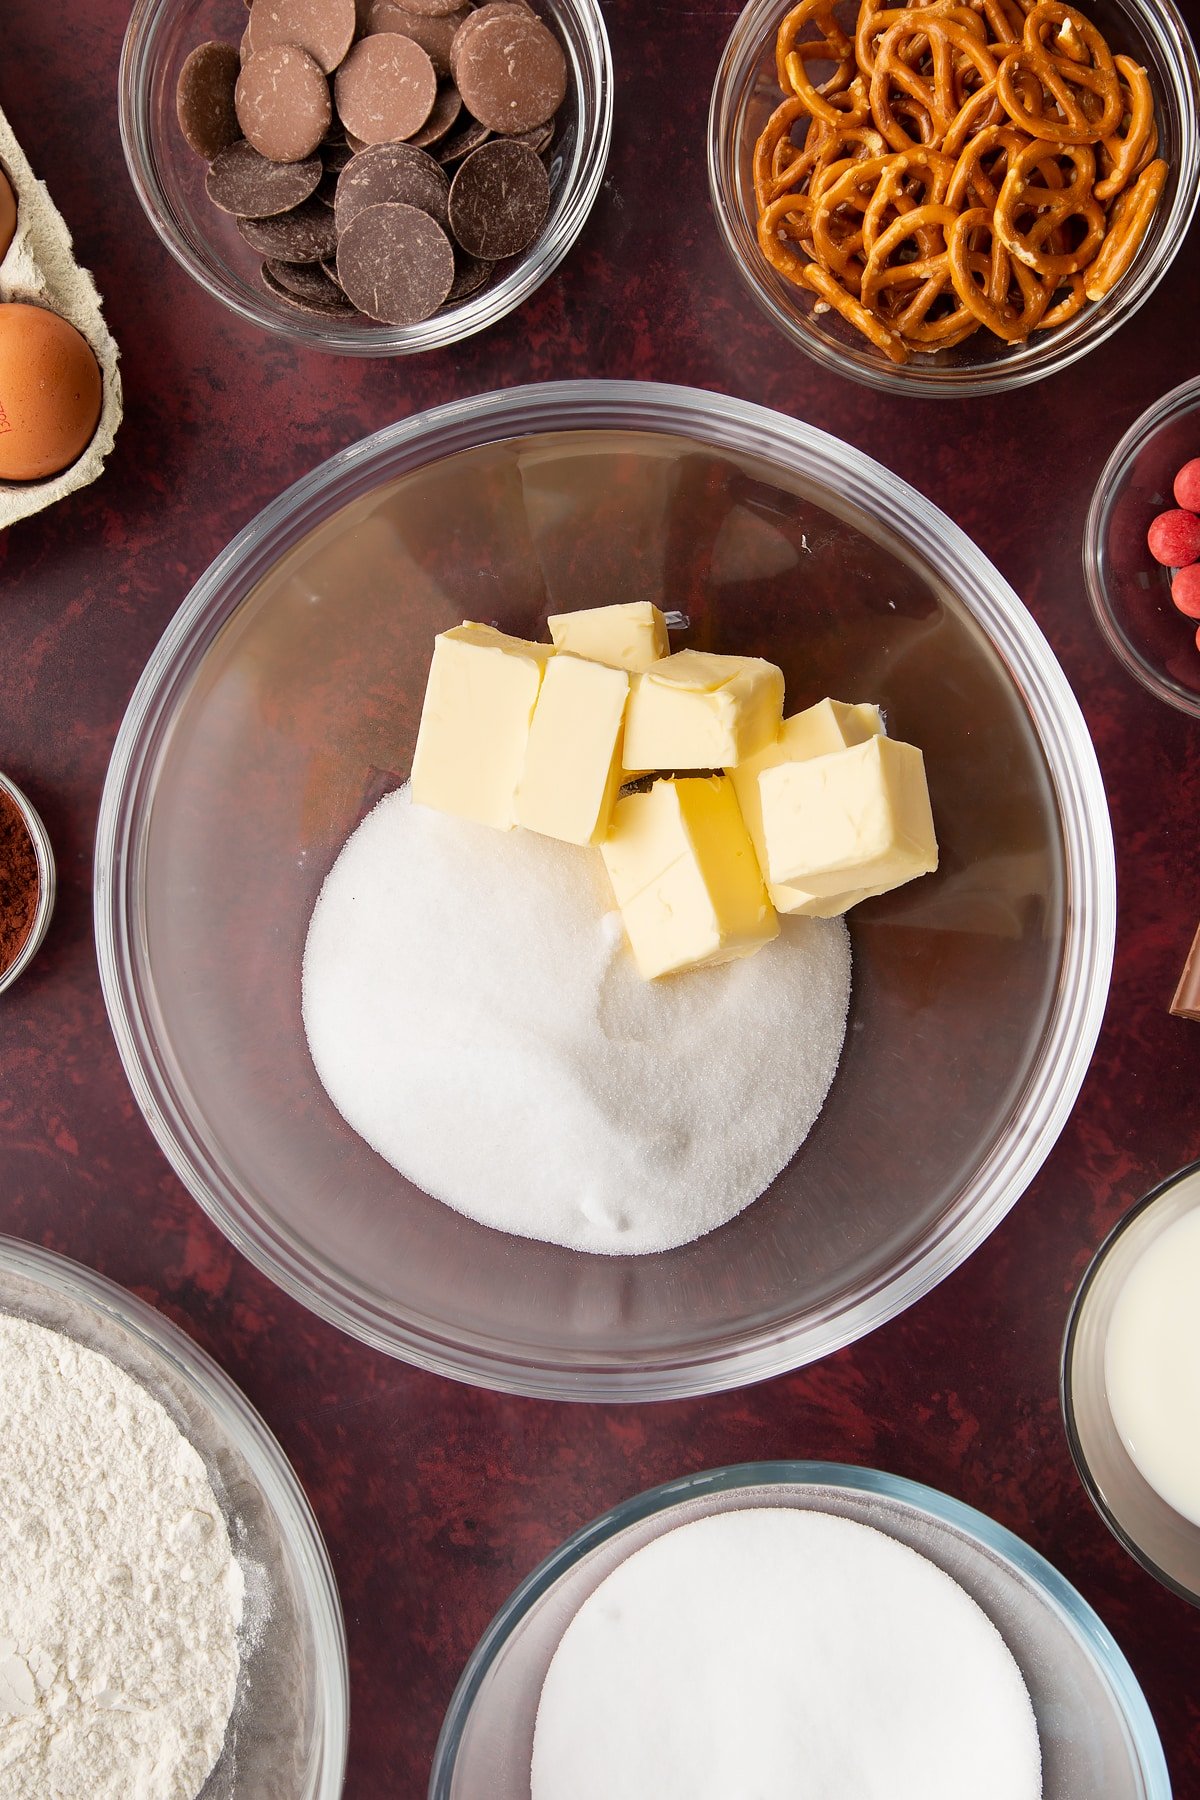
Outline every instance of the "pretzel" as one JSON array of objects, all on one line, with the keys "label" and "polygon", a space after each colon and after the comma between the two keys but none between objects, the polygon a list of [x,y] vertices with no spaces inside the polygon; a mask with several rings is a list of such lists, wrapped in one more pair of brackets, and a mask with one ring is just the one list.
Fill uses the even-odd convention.
[{"label": "pretzel", "polygon": [[799,0],[784,17],[776,36],[776,69],[783,97],[759,135],[752,160],[759,246],[775,273],[836,312],[892,362],[954,346],[981,329],[1012,345],[1063,324],[1103,296],[1129,271],[1165,186],[1149,78],[1132,57],[1113,54],[1097,27],[1063,0],[860,0],[853,38],[834,13],[835,0]]},{"label": "pretzel", "polygon": [[[1026,17],[1022,44],[1001,58],[997,79],[997,96],[1015,123],[1035,137],[1065,143],[1083,144],[1097,142],[1117,129],[1124,111],[1120,83],[1109,46],[1094,25],[1080,13],[1056,0],[1040,0]],[[1016,80],[1022,74],[1041,89],[1041,104],[1031,107]],[[1056,29],[1059,50],[1048,49],[1045,38],[1050,29]]]}]

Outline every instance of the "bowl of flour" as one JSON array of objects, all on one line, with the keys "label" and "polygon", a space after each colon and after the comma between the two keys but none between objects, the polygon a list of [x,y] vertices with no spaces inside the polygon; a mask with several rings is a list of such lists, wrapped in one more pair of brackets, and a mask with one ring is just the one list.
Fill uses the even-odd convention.
[{"label": "bowl of flour", "polygon": [[[722,396],[643,384],[573,383],[506,391],[422,414],[341,453],[285,494],[231,544],[184,602],[138,686],[116,744],[99,818],[94,899],[100,967],[111,1021],[136,1098],[176,1172],[229,1238],[300,1300],[365,1341],[442,1373],[512,1391],[581,1399],[666,1397],[737,1385],[825,1355],[908,1306],[984,1240],[1033,1179],[1069,1112],[1095,1043],[1110,973],[1115,904],[1111,835],[1095,754],[1076,702],[1037,626],[994,568],[934,506],[865,456],[811,427]],[[765,658],[783,668],[790,711],[829,696],[881,705],[890,736],[922,748],[941,854],[938,873],[857,906],[846,921],[788,920],[779,939],[743,963],[640,984],[589,856],[522,832],[497,834],[411,806],[406,787],[435,633],[471,618],[544,642],[548,615],[619,600],[654,602],[673,620],[672,645]]]},{"label": "bowl of flour", "polygon": [[53,1253],[0,1237],[0,1440],[5,1444],[0,1488],[0,1793],[13,1800],[241,1800],[333,1800],[341,1794],[346,1751],[348,1671],[340,1605],[319,1530],[288,1462],[263,1423],[216,1365],[162,1316],[98,1275]]},{"label": "bowl of flour", "polygon": [[762,1800],[846,1800],[1096,1800],[1171,1800],[1165,1760],[1147,1704],[1118,1646],[1085,1601],[1041,1556],[989,1518],[930,1488],[876,1471],[822,1463],[777,1462],[737,1466],[684,1477],[628,1501],[576,1533],[522,1583],[483,1635],[450,1702],[435,1756],[428,1800],[583,1800],[619,1793],[629,1800],[709,1800],[751,1791]]}]

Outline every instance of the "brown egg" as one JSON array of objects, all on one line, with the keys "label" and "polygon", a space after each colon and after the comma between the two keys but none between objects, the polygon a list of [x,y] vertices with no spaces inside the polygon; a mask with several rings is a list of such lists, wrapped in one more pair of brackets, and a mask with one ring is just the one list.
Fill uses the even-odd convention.
[{"label": "brown egg", "polygon": [[102,376],[92,348],[74,327],[49,309],[21,303],[0,304],[0,481],[42,480],[69,467],[88,445],[99,421],[102,397]]},{"label": "brown egg", "polygon": [[15,234],[17,217],[17,205],[14,191],[3,169],[0,167],[0,261],[5,256]]}]

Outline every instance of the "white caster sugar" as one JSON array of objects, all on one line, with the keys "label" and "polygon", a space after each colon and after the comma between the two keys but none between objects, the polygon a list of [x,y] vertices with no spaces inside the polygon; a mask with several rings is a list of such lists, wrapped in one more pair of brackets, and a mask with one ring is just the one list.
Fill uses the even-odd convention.
[{"label": "white caster sugar", "polygon": [[303,1018],[316,1070],[336,1107],[370,1145],[431,1196],[492,1227],[582,1250],[623,1254],[655,1252],[685,1243],[728,1221],[762,1193],[803,1142],[825,1098],[842,1047],[849,991],[850,941],[841,920],[781,919],[781,937],[747,959],[646,984],[636,973],[597,855],[525,831],[497,832],[412,803],[407,787],[383,800],[350,838],[325,882],[309,929],[303,972]]},{"label": "white caster sugar", "polygon": [[903,1800],[1037,1800],[1043,1791],[1036,1719],[1019,1668],[990,1619],[954,1581],[927,1559],[871,1527],[818,1512],[763,1508],[715,1515],[675,1529],[634,1554],[603,1581],[571,1621],[547,1672],[537,1716],[532,1763],[532,1800]]}]

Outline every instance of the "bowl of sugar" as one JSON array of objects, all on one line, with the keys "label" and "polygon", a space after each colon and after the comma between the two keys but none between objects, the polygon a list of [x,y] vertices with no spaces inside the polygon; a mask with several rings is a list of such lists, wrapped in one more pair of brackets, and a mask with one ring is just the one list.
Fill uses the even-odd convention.
[{"label": "bowl of sugar", "polygon": [[[1110,977],[1115,905],[1111,837],[1100,775],[1078,704],[1034,622],[994,568],[936,508],[868,458],[811,427],[720,395],[640,384],[568,383],[487,394],[407,420],[338,455],[282,496],[231,544],[187,598],[144,672],[114,749],[99,825],[94,887],[99,958],[111,1023],[138,1103],[178,1175],[232,1241],[305,1304],[374,1345],[446,1374],[510,1391],[581,1399],[665,1397],[724,1388],[791,1368],[849,1342],[914,1301],[979,1245],[1024,1191],[1065,1121],[1091,1056]],[[785,685],[788,709],[886,722],[887,758],[923,758],[940,862],[928,873],[835,917],[789,917],[754,956],[643,981],[632,964],[598,851],[467,821],[415,802],[408,783],[434,647],[468,619],[517,686],[550,655],[552,620],[619,602],[665,620],[670,650],[733,656]],[[471,768],[510,756],[481,715]],[[675,784],[693,806],[716,805],[719,779]],[[884,759],[878,736],[846,757]]]},{"label": "bowl of sugar", "polygon": [[1169,1177],[1126,1213],[1097,1250],[1073,1299],[1065,1335],[1061,1369],[1061,1400],[1071,1453],[1091,1500],[1114,1535],[1144,1568],[1180,1597],[1200,1606],[1200,1307],[1200,1161]]},{"label": "bowl of sugar", "polygon": [[618,1792],[632,1800],[715,1800],[731,1793],[844,1795],[900,1800],[1170,1800],[1166,1763],[1146,1701],[1116,1643],[1085,1601],[1037,1552],[984,1515],[928,1487],[877,1471],[824,1463],[766,1462],[689,1475],[625,1502],[576,1533],[529,1575],[492,1621],[466,1666],[442,1724],[428,1800],[596,1800]]}]

